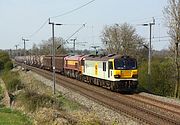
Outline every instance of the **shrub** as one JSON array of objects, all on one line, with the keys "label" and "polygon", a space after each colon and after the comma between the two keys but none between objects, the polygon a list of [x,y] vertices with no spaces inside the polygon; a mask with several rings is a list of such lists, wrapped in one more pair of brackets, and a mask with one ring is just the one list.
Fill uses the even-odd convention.
[{"label": "shrub", "polygon": [[168,96],[172,96],[174,91],[173,92],[174,84],[175,83],[173,78],[174,76],[174,66],[170,60],[166,59],[156,59],[151,62],[151,81],[150,85],[148,82],[147,65],[147,61],[146,63],[142,63],[139,69],[139,80],[140,86],[144,88],[146,90],[150,91],[155,94],[159,95]]},{"label": "shrub", "polygon": [[7,89],[9,93],[10,92],[11,93],[22,88],[23,88],[23,84],[22,86],[21,81],[19,78],[19,76],[18,72],[6,71],[5,71],[2,78],[3,78],[4,81]]},{"label": "shrub", "polygon": [[80,109],[80,104],[79,104],[75,102],[71,102],[73,101],[69,100],[63,96],[61,94],[60,96],[59,94],[58,99],[62,104],[63,109],[68,110],[73,110],[71,111],[75,110]]},{"label": "shrub", "polygon": [[0,51],[0,70],[3,70],[4,68],[5,62],[6,64],[9,60],[10,62],[10,59],[8,53]]},{"label": "shrub", "polygon": [[19,79],[15,78],[8,80],[7,84],[6,82],[6,87],[9,92],[13,92],[20,89],[21,87],[21,81]]},{"label": "shrub", "polygon": [[0,94],[2,94],[3,90],[2,92],[2,88],[0,84]]},{"label": "shrub", "polygon": [[3,91],[1,85],[0,86],[0,102],[3,98]]},{"label": "shrub", "polygon": [[4,66],[4,64],[2,60],[0,58],[0,70],[3,70]]},{"label": "shrub", "polygon": [[6,71],[7,70],[11,70],[13,67],[13,63],[11,61],[7,61],[9,62],[5,63],[4,67]]},{"label": "shrub", "polygon": [[45,94],[40,94],[32,90],[25,89],[25,92],[18,96],[18,97],[23,103],[25,107],[28,111],[34,111],[39,108],[42,107],[48,107],[46,108],[52,107],[59,108],[61,105],[61,103],[56,99],[55,98]]}]

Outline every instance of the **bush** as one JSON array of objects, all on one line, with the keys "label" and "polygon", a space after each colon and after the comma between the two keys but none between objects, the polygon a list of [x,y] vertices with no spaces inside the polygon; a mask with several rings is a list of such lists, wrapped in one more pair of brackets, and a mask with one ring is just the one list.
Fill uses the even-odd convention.
[{"label": "bush", "polygon": [[1,85],[0,86],[0,93],[1,95],[3,91]]},{"label": "bush", "polygon": [[24,87],[23,86],[21,83],[21,79],[20,81],[18,72],[6,71],[5,73],[4,71],[3,77],[2,77],[5,83],[6,87],[9,93],[10,92],[11,93]]},{"label": "bush", "polygon": [[49,108],[50,107],[54,107],[59,108],[61,105],[61,103],[56,99],[48,95],[44,94],[40,94],[32,90],[25,89],[25,92],[18,96],[18,97],[23,103],[25,107],[28,111],[34,111],[41,107],[45,107]]},{"label": "bush", "polygon": [[8,80],[7,84],[6,82],[6,87],[8,91],[9,92],[13,92],[20,89],[21,87],[21,81],[19,79],[15,78]]},{"label": "bush", "polygon": [[71,102],[73,101],[69,100],[63,96],[61,95],[60,95],[57,97],[58,99],[61,103],[64,110],[73,110],[71,111],[75,110],[80,109],[80,104],[79,104],[75,102]]},{"label": "bush", "polygon": [[11,61],[7,61],[9,62],[5,63],[4,68],[6,70],[11,70],[13,67],[13,63]]},{"label": "bush", "polygon": [[9,61],[10,61],[10,59],[8,53],[0,51],[0,70],[3,70],[4,69],[4,65]]},{"label": "bush", "polygon": [[2,60],[0,58],[0,70],[3,70],[4,68],[4,64]]},{"label": "bush", "polygon": [[1,85],[0,86],[0,102],[3,98],[3,91]]},{"label": "bush", "polygon": [[173,78],[174,76],[174,66],[170,60],[166,59],[156,59],[151,62],[151,82],[149,85],[148,81],[147,66],[147,61],[146,63],[142,63],[139,69],[139,80],[140,86],[144,88],[144,89],[149,91],[153,93],[158,95],[169,96],[173,96],[174,84],[175,82]]}]

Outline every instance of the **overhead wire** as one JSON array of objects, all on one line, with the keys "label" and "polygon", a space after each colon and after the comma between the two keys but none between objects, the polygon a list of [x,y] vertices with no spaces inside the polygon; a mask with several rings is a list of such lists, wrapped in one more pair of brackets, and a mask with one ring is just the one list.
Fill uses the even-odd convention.
[{"label": "overhead wire", "polygon": [[78,29],[70,36],[65,40],[67,41],[71,38],[83,28],[84,28],[86,24],[86,23],[82,25],[84,26],[82,26]]},{"label": "overhead wire", "polygon": [[[90,3],[94,2],[95,0],[92,0],[76,8],[56,16],[49,17],[48,19],[45,20],[45,22],[33,33],[29,36],[29,38],[32,38],[34,35],[36,35],[47,23],[49,19],[49,18],[55,18],[66,15],[78,10],[90,4]],[[78,25],[78,24],[63,24],[63,25]],[[80,25],[80,24],[79,25]]]},{"label": "overhead wire", "polygon": [[48,20],[49,19],[45,20],[45,22],[33,33],[28,37],[31,38],[35,35],[47,24]]},{"label": "overhead wire", "polygon": [[149,17],[138,19],[127,21],[130,22],[136,22],[139,21],[137,22],[142,21],[149,20],[153,18],[153,17],[157,19],[163,19],[163,15],[154,15],[156,16]]},{"label": "overhead wire", "polygon": [[[84,24],[78,29],[70,36],[66,39],[64,44],[67,43],[69,42],[67,41],[71,38],[83,28],[85,27],[86,23]],[[62,46],[60,45],[56,48],[58,49]]]},{"label": "overhead wire", "polygon": [[[50,17],[51,18],[55,18],[67,15],[68,14],[73,13],[73,12],[78,10],[94,2],[96,0],[92,0],[76,8],[69,11],[63,13],[59,15]],[[47,23],[49,18],[46,20],[45,21],[45,22],[33,33],[28,37],[31,38],[39,32]],[[80,29],[86,25],[84,23],[83,26],[80,28],[68,38],[67,39],[66,41],[76,34],[78,32],[80,31],[78,30],[82,30]],[[159,41],[161,41],[160,38],[170,37],[168,36],[165,36],[161,37],[153,37],[153,39],[159,38]],[[152,18],[153,17],[147,17],[149,18],[145,18],[136,20],[136,21],[145,20]],[[155,17],[159,17],[155,19],[162,19],[162,15],[160,16],[153,16]],[[79,25],[77,24],[62,24],[65,25]],[[137,24],[136,25],[137,27]]]},{"label": "overhead wire", "polygon": [[50,17],[51,18],[55,18],[69,14],[82,8],[86,6],[95,1],[96,0],[92,0],[76,8],[66,12],[59,15]]},{"label": "overhead wire", "polygon": [[[151,39],[157,39],[166,38],[170,38],[172,36],[160,36],[158,37],[154,37]],[[148,38],[143,38],[146,39],[150,39]]]}]

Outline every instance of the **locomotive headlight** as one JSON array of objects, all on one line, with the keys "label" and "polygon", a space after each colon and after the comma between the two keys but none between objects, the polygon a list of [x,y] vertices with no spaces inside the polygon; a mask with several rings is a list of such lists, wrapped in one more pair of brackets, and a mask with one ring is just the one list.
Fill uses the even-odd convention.
[{"label": "locomotive headlight", "polygon": [[118,75],[114,75],[114,78],[120,78],[122,76]]},{"label": "locomotive headlight", "polygon": [[131,77],[135,78],[138,78],[138,74],[135,74]]}]

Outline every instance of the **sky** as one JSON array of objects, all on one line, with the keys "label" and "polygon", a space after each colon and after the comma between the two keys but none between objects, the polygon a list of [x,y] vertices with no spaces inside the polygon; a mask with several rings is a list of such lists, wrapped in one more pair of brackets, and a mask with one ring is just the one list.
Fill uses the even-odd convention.
[{"label": "sky", "polygon": [[[0,49],[15,49],[15,45],[18,45],[18,48],[23,48],[23,44],[22,37],[30,40],[26,42],[26,48],[30,49],[34,43],[38,45],[38,44],[42,43],[42,40],[47,40],[52,36],[51,32],[51,26],[48,22],[48,18],[51,17],[51,21],[56,23],[60,23],[64,25],[59,26],[55,26],[55,37],[61,37],[66,39],[70,36],[81,27],[86,24],[79,32],[72,37],[77,39],[76,49],[92,49],[91,45],[92,46],[99,46],[103,48],[101,40],[102,31],[105,26],[111,26],[115,24],[122,24],[126,22],[133,26],[136,30],[139,35],[145,38],[149,43],[149,27],[145,27],[140,24],[151,23],[154,16],[156,23],[153,27],[152,34],[152,43],[153,49],[157,50],[168,49],[169,45],[169,38],[166,32],[168,30],[166,27],[163,12],[164,7],[167,6],[167,0],[96,0],[85,6],[77,10],[72,12],[65,15],[61,15],[79,7],[91,1],[92,0],[0,0]],[[69,44],[64,45],[68,48],[72,48],[72,42],[69,42]]]}]

